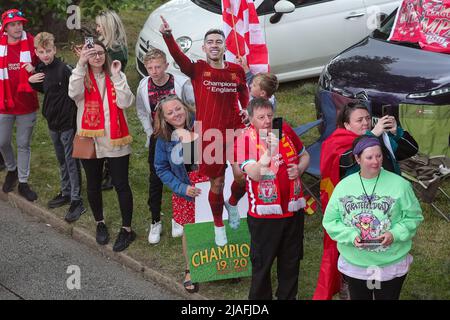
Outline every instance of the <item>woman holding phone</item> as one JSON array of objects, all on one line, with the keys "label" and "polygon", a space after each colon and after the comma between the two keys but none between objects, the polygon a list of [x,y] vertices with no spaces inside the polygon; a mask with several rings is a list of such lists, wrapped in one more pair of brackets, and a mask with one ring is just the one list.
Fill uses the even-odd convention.
[{"label": "woman holding phone", "polygon": [[96,239],[98,244],[103,245],[109,243],[109,233],[105,223],[101,187],[103,163],[108,160],[110,165],[112,181],[117,193],[122,220],[122,226],[113,247],[113,251],[124,251],[137,236],[131,228],[131,223],[133,211],[133,199],[128,177],[129,161],[131,150],[130,144],[132,139],[129,133],[127,121],[123,110],[131,106],[134,100],[134,96],[127,83],[126,75],[121,71],[121,63],[117,59],[111,63],[106,53],[106,48],[102,42],[95,40],[93,48],[88,48],[87,43],[83,46],[77,66],[73,71],[69,81],[69,95],[75,102],[77,106],[77,135],[92,138],[96,154],[94,159],[82,159],[82,164],[86,174],[88,200],[97,225]]},{"label": "woman holding phone", "polygon": [[340,182],[334,190],[328,203],[323,220],[323,225],[328,234],[337,244],[339,255],[337,267],[347,281],[351,300],[398,300],[402,286],[412,262],[412,257],[409,253],[418,226],[423,219],[422,211],[410,183],[398,175],[382,169],[383,157],[380,140],[375,137],[362,136],[355,140],[352,148],[355,159],[360,168],[359,172],[351,174]]},{"label": "woman holding phone", "polygon": [[[121,71],[124,72],[128,61],[128,54],[127,39],[125,29],[121,20],[117,13],[111,10],[107,10],[99,13],[95,18],[96,26],[96,30],[99,36],[98,40],[104,44],[107,50],[107,53],[111,61],[118,60],[121,64]],[[103,173],[102,190],[108,190],[113,188],[110,172],[110,165],[108,161],[106,161]]]},{"label": "woman holding phone", "polygon": [[[322,144],[320,164],[321,180],[321,200],[324,213],[333,189],[339,181],[351,174],[359,171],[359,165],[353,155],[352,145],[354,140],[360,136],[365,135],[376,137],[379,141],[383,157],[382,166],[385,170],[400,174],[398,162],[414,155],[418,152],[418,146],[413,137],[399,126],[393,116],[383,115],[372,129],[372,119],[366,106],[360,102],[351,102],[344,106],[337,119],[337,128]],[[336,247],[336,243],[324,232],[324,250],[317,284],[313,299],[318,300],[331,300],[334,294],[340,291],[341,284],[341,277],[337,269],[337,261],[339,254]],[[345,299],[345,290],[341,290],[343,294],[341,298]]]}]

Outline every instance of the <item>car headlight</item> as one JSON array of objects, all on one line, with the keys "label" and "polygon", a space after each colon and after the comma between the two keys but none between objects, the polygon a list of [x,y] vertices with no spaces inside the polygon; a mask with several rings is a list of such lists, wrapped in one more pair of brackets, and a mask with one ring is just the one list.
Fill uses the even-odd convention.
[{"label": "car headlight", "polygon": [[442,88],[431,91],[419,93],[410,94],[406,97],[408,98],[415,99],[424,98],[430,96],[437,96],[441,95],[448,94],[450,93],[450,87],[444,87],[446,88]]},{"label": "car headlight", "polygon": [[176,41],[184,53],[185,53],[190,49],[192,45],[192,41],[189,37],[185,36],[184,36],[177,38]]}]

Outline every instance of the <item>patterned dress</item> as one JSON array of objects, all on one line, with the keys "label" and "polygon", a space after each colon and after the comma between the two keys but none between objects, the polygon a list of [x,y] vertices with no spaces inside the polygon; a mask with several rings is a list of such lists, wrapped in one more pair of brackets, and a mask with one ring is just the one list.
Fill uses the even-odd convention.
[{"label": "patterned dress", "polygon": [[[195,201],[190,201],[173,193],[172,198],[172,204],[173,218],[178,224],[183,225],[190,223],[195,223]],[[188,173],[191,184],[193,187],[197,183],[209,181],[208,177],[200,175],[198,171],[192,171]]]}]

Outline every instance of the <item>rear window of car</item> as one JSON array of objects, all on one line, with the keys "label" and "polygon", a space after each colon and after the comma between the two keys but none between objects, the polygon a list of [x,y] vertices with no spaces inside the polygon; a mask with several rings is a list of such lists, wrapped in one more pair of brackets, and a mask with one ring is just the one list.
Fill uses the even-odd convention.
[{"label": "rear window of car", "polygon": [[192,0],[193,3],[199,6],[204,9],[214,13],[221,14],[222,14],[221,7],[221,0]]}]

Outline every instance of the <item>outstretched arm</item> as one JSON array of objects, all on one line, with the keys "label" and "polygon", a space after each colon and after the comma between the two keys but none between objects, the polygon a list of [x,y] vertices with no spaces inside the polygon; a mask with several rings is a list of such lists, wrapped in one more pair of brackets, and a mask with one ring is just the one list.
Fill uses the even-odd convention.
[{"label": "outstretched arm", "polygon": [[194,74],[194,63],[185,55],[176,42],[172,34],[172,30],[167,21],[161,16],[162,23],[160,29],[160,31],[172,57],[173,57],[175,61],[180,67],[181,71],[189,77],[192,78]]}]

